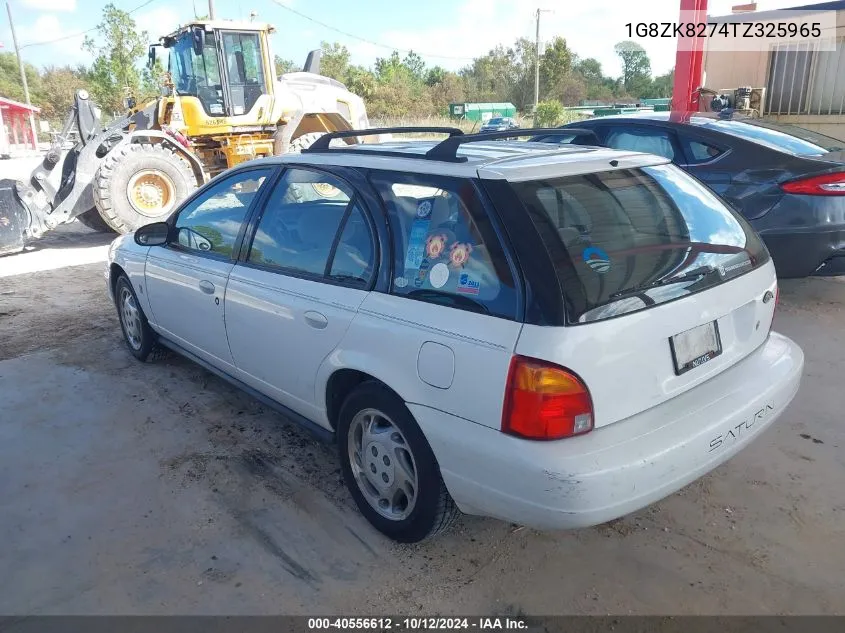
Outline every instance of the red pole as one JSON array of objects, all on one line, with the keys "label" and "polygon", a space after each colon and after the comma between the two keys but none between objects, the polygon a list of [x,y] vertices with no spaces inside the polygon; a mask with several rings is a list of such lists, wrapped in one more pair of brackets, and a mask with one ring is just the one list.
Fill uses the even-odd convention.
[{"label": "red pole", "polygon": [[[685,118],[689,112],[698,112],[698,96],[696,91],[701,87],[703,66],[704,38],[679,38],[677,47],[672,100],[672,107],[671,119],[676,121]],[[680,22],[685,23],[693,22],[695,23],[706,22],[707,0],[680,0]]]}]

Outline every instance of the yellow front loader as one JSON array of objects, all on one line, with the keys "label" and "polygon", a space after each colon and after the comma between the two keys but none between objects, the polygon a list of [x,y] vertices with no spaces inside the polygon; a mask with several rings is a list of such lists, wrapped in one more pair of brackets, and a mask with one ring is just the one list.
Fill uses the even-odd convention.
[{"label": "yellow front loader", "polygon": [[[142,105],[127,97],[127,115],[105,127],[101,124],[99,110],[84,91],[77,92],[73,108],[49,152],[27,182],[0,179],[0,254],[21,250],[27,240],[40,237],[45,231],[76,218],[91,228],[126,233],[148,223],[165,219],[175,206],[209,178],[241,162],[275,154],[300,151],[326,132],[369,127],[364,102],[337,81],[319,75],[319,51],[312,51],[303,70],[276,77],[269,39],[274,27],[267,24],[218,20],[192,22],[161,38],[160,43],[150,47],[151,64],[159,47],[168,54],[167,72],[161,97]],[[79,133],[79,142],[70,150],[63,149],[67,138],[74,129]]]}]

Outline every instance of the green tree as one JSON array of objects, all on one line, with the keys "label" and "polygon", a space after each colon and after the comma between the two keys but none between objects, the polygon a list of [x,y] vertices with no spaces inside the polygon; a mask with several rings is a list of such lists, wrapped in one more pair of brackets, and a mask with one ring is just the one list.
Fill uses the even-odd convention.
[{"label": "green tree", "polygon": [[369,100],[375,95],[376,89],[376,77],[371,71],[361,66],[350,66],[347,71],[344,83],[350,91],[364,99]]},{"label": "green tree", "polygon": [[601,84],[604,78],[601,63],[597,60],[593,58],[585,58],[576,62],[573,69],[582,76],[587,83],[591,84]]},{"label": "green tree", "polygon": [[564,110],[562,104],[557,101],[543,101],[538,103],[534,117],[534,126],[539,127],[553,127],[560,124],[564,115]]},{"label": "green tree", "polygon": [[300,70],[293,61],[281,58],[279,55],[274,55],[274,63],[275,73],[277,77],[283,74]]},{"label": "green tree", "polygon": [[75,68],[68,66],[61,67],[49,66],[44,69],[41,78],[41,82],[43,89],[43,95],[37,104],[41,107],[41,119],[47,121],[55,128],[62,124],[74,102],[75,93],[79,89],[91,90],[87,69],[83,65]]},{"label": "green tree", "polygon": [[337,80],[343,82],[346,76],[347,70],[349,66],[350,57],[350,53],[347,47],[336,42],[330,44],[324,41],[321,45],[322,52],[320,66],[320,74]]},{"label": "green tree", "polygon": [[[10,52],[0,53],[0,95],[21,102],[25,102],[25,97],[21,80],[17,56]],[[40,75],[36,67],[25,62],[24,67],[31,98],[33,105],[39,105],[43,94]]]},{"label": "green tree", "polygon": [[91,74],[92,92],[95,99],[105,111],[121,112],[126,87],[133,94],[141,93],[141,74],[138,68],[139,59],[143,56],[147,49],[148,36],[146,32],[138,32],[135,21],[131,15],[109,3],[103,9],[102,22],[96,27],[97,35],[96,39],[87,35],[82,47],[95,56]]},{"label": "green tree", "polygon": [[641,45],[631,41],[618,42],[614,47],[616,54],[620,57],[623,67],[622,82],[627,93],[637,97],[648,90],[651,82],[651,67],[649,57]]},{"label": "green tree", "polygon": [[506,101],[512,85],[512,79],[514,74],[512,61],[506,49],[500,45],[488,52],[485,56],[474,59],[471,65],[463,69],[460,73],[464,81],[466,100],[472,102],[499,102]]},{"label": "green tree", "polygon": [[540,75],[541,95],[557,97],[561,96],[565,87],[570,87],[578,82],[570,77],[572,66],[572,54],[568,47],[564,38],[556,36],[551,45],[547,47],[540,59]]},{"label": "green tree", "polygon": [[425,77],[425,81],[426,85],[430,86],[434,86],[440,83],[442,83],[447,73],[445,69],[439,66],[436,66],[427,70]]},{"label": "green tree", "polygon": [[655,77],[650,87],[649,93],[645,98],[671,98],[674,86],[674,68],[665,74]]},{"label": "green tree", "polygon": [[423,81],[425,77],[426,71],[425,63],[419,55],[413,51],[409,51],[403,60],[404,65],[415,79],[419,81]]}]

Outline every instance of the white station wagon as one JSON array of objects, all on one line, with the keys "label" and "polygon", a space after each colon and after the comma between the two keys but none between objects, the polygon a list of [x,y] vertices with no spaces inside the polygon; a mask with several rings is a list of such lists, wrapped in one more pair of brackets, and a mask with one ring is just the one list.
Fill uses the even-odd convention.
[{"label": "white station wagon", "polygon": [[113,242],[106,275],[129,350],[143,361],[158,344],[181,353],[338,445],[344,478],[361,512],[379,531],[399,541],[416,542],[447,527],[459,510],[543,529],[587,527],[625,515],[671,494],[735,455],[781,415],[798,390],[804,357],[797,344],[771,330],[778,292],[774,267],[763,244],[747,223],[700,183],[661,157],[630,152],[495,139],[540,133],[533,130],[472,135],[438,127],[445,140],[346,145],[355,136],[404,130],[351,131],[326,135],[305,152],[246,163],[215,178],[182,204],[166,223],[151,224]]}]

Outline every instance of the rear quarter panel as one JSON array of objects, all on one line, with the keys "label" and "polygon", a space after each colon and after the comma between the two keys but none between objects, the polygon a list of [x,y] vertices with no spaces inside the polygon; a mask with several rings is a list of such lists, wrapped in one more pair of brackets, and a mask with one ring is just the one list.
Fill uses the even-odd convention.
[{"label": "rear quarter panel", "polygon": [[[364,300],[342,342],[323,362],[316,380],[316,401],[321,410],[326,408],[326,386],[331,375],[339,369],[354,369],[368,374],[381,381],[393,390],[407,403],[425,405],[494,428],[499,428],[506,381],[512,355],[522,325],[516,322],[381,293],[373,292]],[[439,354],[439,365],[425,367],[423,372],[435,373],[446,387],[436,387],[420,378],[420,350],[428,342],[436,343],[452,351]]]}]

